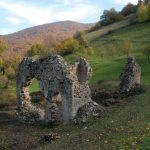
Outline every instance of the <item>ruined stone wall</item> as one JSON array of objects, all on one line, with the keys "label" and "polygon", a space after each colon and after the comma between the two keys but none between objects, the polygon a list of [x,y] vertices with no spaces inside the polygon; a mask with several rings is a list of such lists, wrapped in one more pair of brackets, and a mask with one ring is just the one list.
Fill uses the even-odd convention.
[{"label": "ruined stone wall", "polygon": [[122,74],[121,75],[120,91],[123,92],[129,92],[131,90],[138,88],[140,86],[141,78],[141,69],[139,65],[138,63],[137,65],[137,63],[133,57],[130,57],[128,58],[126,63]]},{"label": "ruined stone wall", "polygon": [[89,84],[89,80],[91,79],[92,75],[92,69],[85,59],[82,58],[78,60],[72,68],[71,74],[70,78],[71,77],[73,82],[71,83],[73,83],[72,88],[72,94],[73,98],[72,103],[72,116],[74,117],[76,115],[79,108],[91,101],[91,91],[88,84]]},{"label": "ruined stone wall", "polygon": [[[18,114],[21,120],[26,121],[30,121],[32,122],[41,120],[50,121],[67,122],[73,119],[76,115],[79,108],[91,101],[91,93],[89,88],[88,83],[92,75],[92,70],[90,66],[86,61],[86,60],[82,58],[77,61],[74,65],[67,64],[61,56],[53,55],[48,57],[42,58],[24,58],[19,67],[17,78],[17,102],[19,110]],[[39,82],[41,90],[45,98],[46,102],[46,107],[44,111],[36,107],[31,103],[31,99],[29,94],[28,87],[31,83],[33,78],[36,78]]]}]

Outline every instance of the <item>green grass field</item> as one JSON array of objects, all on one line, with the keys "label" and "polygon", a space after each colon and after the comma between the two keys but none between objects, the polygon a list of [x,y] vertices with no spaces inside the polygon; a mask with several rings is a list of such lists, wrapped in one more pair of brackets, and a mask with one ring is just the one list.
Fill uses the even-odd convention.
[{"label": "green grass field", "polygon": [[[150,84],[150,80],[149,76],[150,72],[149,65],[150,67],[150,62],[147,58],[143,53],[142,51],[144,47],[150,45],[150,22],[148,22],[148,23],[132,25],[121,29],[119,29],[110,34],[100,37],[102,35],[98,32],[100,31],[95,31],[94,34],[96,34],[99,38],[93,41],[92,39],[94,39],[95,35],[93,36],[93,33],[88,33],[88,37],[90,34],[91,42],[92,40],[91,45],[93,48],[95,53],[92,57],[87,57],[87,59],[90,63],[93,69],[93,76],[91,81],[91,85],[95,85],[99,80],[115,80],[119,79],[119,76],[122,71],[124,65],[126,60],[127,55],[126,57],[124,50],[123,42],[127,40],[128,41],[129,40],[132,44],[132,46],[130,50],[130,56],[134,56],[136,58],[142,69],[142,83],[145,84]],[[33,84],[30,87],[30,92],[34,91],[39,90],[39,88],[38,83],[33,80]],[[74,61],[76,57],[71,55],[64,58],[69,62],[73,62]],[[112,48],[113,50],[113,55],[112,52]]]},{"label": "green grass field", "polygon": [[107,26],[105,27],[101,27],[103,28],[96,31],[92,32],[88,34],[87,35],[88,40],[92,41],[98,38],[100,37],[98,36],[102,36],[109,33],[110,32],[114,31],[123,27],[125,27],[129,25],[131,23],[127,20],[125,20],[118,22]]},{"label": "green grass field", "polygon": [[31,85],[30,84],[29,89],[30,93],[35,92],[40,90],[39,84],[37,80],[35,79],[33,79]]},{"label": "green grass field", "polygon": [[[124,48],[123,43],[124,45],[124,41],[130,41],[132,46],[131,46],[129,54],[130,56],[134,56],[137,60],[140,65],[141,65],[142,73],[142,83],[145,84],[150,85],[150,80],[149,73],[150,75],[150,70],[149,65],[150,67],[150,61],[146,59],[148,58],[142,52],[144,47],[150,45],[150,22],[142,24],[137,24],[117,30],[110,34],[101,37],[96,40],[92,41],[92,43],[91,44],[95,52],[95,56],[89,59],[94,71],[94,74],[91,83],[94,84],[99,80],[113,80],[118,79],[123,67],[127,56],[125,55]],[[112,55],[112,51],[113,49],[113,53]],[[99,34],[99,32],[96,33]]]},{"label": "green grass field", "polygon": [[[132,47],[130,50],[130,55],[135,57],[141,66],[142,72],[142,83],[147,91],[140,95],[134,96],[124,100],[124,102],[119,106],[113,106],[108,109],[108,113],[104,117],[92,120],[84,124],[79,126],[71,124],[65,125],[60,125],[55,127],[35,125],[25,125],[21,123],[15,122],[7,123],[3,121],[4,115],[6,115],[5,120],[12,115],[11,111],[6,112],[3,110],[0,111],[0,134],[0,144],[0,150],[8,150],[9,146],[14,146],[14,150],[17,146],[22,150],[34,149],[43,150],[104,150],[150,150],[150,66],[150,61],[142,53],[143,48],[150,43],[150,21],[149,23],[137,24],[117,30],[110,34],[100,37],[95,40],[92,40],[91,44],[94,49],[95,53],[93,56],[87,57],[87,59],[90,63],[93,69],[93,76],[90,83],[91,86],[95,86],[99,80],[101,88],[105,88],[110,90],[114,90],[119,84],[119,76],[122,71],[126,58],[123,48],[123,41],[127,40],[129,39],[132,43]],[[40,142],[43,136],[43,134],[51,132],[51,131],[59,133],[61,137],[60,139],[54,142],[50,143],[42,143]],[[39,90],[39,86],[37,81],[34,79],[30,87],[30,92]],[[75,58],[75,56],[71,55],[64,58],[69,62],[72,62]],[[111,49],[115,50],[112,56]],[[99,36],[100,36],[98,32],[94,32]],[[92,33],[90,37],[92,39]]]},{"label": "green grass field", "polygon": [[92,120],[82,126],[79,127],[75,126],[70,126],[71,128],[70,130],[68,125],[64,132],[63,129],[60,129],[60,132],[63,132],[63,136],[61,140],[48,145],[41,148],[42,150],[55,149],[55,148],[60,149],[64,147],[64,149],[68,147],[68,149],[75,149],[82,150],[83,145],[86,150],[96,150],[101,148],[103,150],[149,150],[150,146],[150,116],[149,118],[150,112],[149,114],[150,103],[149,99],[150,95],[150,88],[148,87],[146,93],[142,94],[139,96],[129,98],[127,103],[123,103],[121,106],[114,108],[113,109],[111,113],[102,118],[94,120]]}]

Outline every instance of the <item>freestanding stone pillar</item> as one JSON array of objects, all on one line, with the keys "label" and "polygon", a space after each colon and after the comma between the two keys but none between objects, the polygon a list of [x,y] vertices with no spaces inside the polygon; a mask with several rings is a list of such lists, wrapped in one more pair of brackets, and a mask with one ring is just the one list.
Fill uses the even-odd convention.
[{"label": "freestanding stone pillar", "polygon": [[131,57],[128,58],[126,63],[122,74],[121,75],[120,91],[123,92],[128,92],[132,90],[140,87],[141,77],[141,69],[139,65],[135,60],[135,58]]}]

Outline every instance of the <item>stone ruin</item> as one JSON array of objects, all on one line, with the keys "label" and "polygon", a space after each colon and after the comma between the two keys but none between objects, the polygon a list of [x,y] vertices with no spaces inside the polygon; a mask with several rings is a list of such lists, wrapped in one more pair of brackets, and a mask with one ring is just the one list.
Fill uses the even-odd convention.
[{"label": "stone ruin", "polygon": [[124,68],[123,72],[120,77],[121,79],[120,87],[120,91],[124,93],[131,92],[129,91],[135,90],[139,88],[140,88],[141,76],[141,69],[139,65],[135,60],[135,58],[131,57],[130,56],[127,60],[127,61]]},{"label": "stone ruin", "polygon": [[[81,114],[83,115],[80,117],[87,118],[89,114],[89,116],[98,116],[100,111],[104,109],[96,103],[91,100],[91,92],[88,84],[90,79],[92,75],[92,69],[85,59],[81,58],[72,65],[66,63],[62,57],[58,55],[53,55],[43,58],[34,58],[30,57],[24,58],[20,64],[18,69],[17,80],[17,95],[18,115],[20,120],[26,122],[46,121],[47,122],[62,122],[66,123],[73,120],[77,120],[77,117],[81,112],[82,109],[88,111]],[[46,103],[45,109],[39,108],[32,104],[31,99],[29,92],[29,86],[32,82],[33,78],[38,79],[41,91],[44,96]]]},{"label": "stone ruin", "polygon": [[105,108],[115,104],[119,104],[122,103],[124,98],[128,98],[128,97],[143,93],[145,91],[142,86],[141,88],[140,82],[141,78],[141,69],[139,65],[137,63],[133,57],[128,57],[125,66],[123,70],[123,72],[120,77],[121,80],[120,85],[117,89],[118,90],[110,91],[112,90],[107,90],[99,88],[92,90],[92,99],[98,103],[99,104],[105,107]]}]

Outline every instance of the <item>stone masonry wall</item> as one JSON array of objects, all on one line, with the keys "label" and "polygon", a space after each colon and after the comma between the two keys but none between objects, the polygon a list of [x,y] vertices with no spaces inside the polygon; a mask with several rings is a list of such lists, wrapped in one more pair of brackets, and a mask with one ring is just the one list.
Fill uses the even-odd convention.
[{"label": "stone masonry wall", "polygon": [[[81,58],[73,65],[67,64],[61,56],[57,55],[53,55],[43,58],[24,58],[19,67],[17,77],[17,95],[18,115],[20,120],[30,122],[41,121],[41,120],[49,122],[49,121],[64,122],[68,122],[72,120],[77,115],[78,109],[92,101],[91,98],[91,94],[90,89],[88,85],[90,79],[92,75],[92,70],[90,66],[85,59]],[[36,107],[31,103],[31,99],[29,94],[28,87],[31,83],[33,78],[36,78],[39,82],[42,94],[44,95],[46,102],[46,106],[45,110]]]},{"label": "stone masonry wall", "polygon": [[141,69],[139,65],[137,63],[133,57],[130,57],[128,58],[126,63],[122,74],[121,75],[120,91],[123,92],[128,92],[132,90],[133,89],[139,88],[141,79]]}]

